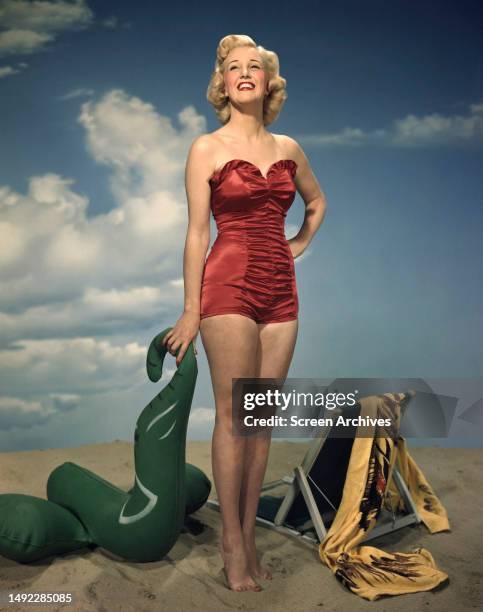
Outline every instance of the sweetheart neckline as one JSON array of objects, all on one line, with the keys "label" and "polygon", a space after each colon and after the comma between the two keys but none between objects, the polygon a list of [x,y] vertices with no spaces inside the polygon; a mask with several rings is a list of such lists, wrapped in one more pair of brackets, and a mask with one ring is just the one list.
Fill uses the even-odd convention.
[{"label": "sweetheart neckline", "polygon": [[259,175],[263,180],[267,182],[271,171],[276,165],[285,162],[292,162],[296,168],[298,167],[297,163],[291,159],[281,159],[277,160],[270,165],[267,170],[267,174],[263,176],[263,174],[259,167],[255,164],[247,160],[238,158],[234,158],[229,160],[224,164],[217,170],[215,170],[209,180],[209,183],[226,168],[230,164],[234,162],[242,162],[247,164],[251,166],[257,170]]}]

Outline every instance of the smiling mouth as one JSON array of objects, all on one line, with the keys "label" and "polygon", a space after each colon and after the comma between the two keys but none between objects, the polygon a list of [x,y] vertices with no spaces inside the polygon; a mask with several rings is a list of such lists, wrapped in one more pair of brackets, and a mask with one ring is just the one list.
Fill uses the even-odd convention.
[{"label": "smiling mouth", "polygon": [[243,82],[236,88],[240,91],[251,90],[255,89],[255,88],[254,84],[246,82]]}]

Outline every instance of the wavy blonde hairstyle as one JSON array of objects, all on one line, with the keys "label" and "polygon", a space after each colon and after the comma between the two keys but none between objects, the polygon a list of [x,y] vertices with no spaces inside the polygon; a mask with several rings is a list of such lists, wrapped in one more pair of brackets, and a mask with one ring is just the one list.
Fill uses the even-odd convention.
[{"label": "wavy blonde hairstyle", "polygon": [[229,97],[224,92],[224,63],[231,50],[237,47],[249,46],[255,48],[261,55],[263,65],[268,78],[268,93],[265,97],[263,104],[263,119],[264,125],[269,125],[277,118],[287,97],[286,86],[286,79],[279,75],[279,60],[276,53],[256,44],[252,38],[246,35],[233,35],[226,36],[220,40],[217,50],[214,70],[212,73],[206,96],[208,101],[212,104],[221,123],[225,124],[229,121],[231,113]]}]

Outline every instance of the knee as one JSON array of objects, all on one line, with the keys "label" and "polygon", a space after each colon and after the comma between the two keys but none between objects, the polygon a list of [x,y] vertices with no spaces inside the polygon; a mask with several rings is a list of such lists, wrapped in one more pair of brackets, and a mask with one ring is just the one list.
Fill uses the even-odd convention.
[{"label": "knee", "polygon": [[229,410],[217,410],[215,417],[215,426],[223,429],[227,429],[231,430],[233,425],[233,420],[232,413],[231,409]]},{"label": "knee", "polygon": [[244,442],[244,437],[240,435],[239,428],[240,430],[240,425],[237,419],[233,419],[232,413],[231,406],[229,410],[221,410],[217,411],[215,418],[215,427],[219,433],[227,434],[231,436],[234,442],[239,440]]}]

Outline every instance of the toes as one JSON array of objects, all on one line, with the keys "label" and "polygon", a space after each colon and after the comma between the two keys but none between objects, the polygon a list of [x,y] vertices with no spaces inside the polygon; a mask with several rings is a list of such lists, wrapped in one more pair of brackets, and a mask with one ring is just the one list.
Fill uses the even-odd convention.
[{"label": "toes", "polygon": [[249,590],[258,592],[262,590],[261,586],[257,584],[238,585],[236,586],[228,584],[229,588],[229,589],[238,592],[251,591]]},{"label": "toes", "polygon": [[272,574],[270,570],[266,568],[257,568],[259,569],[254,569],[249,572],[254,579],[259,578],[271,580],[273,578]]}]

